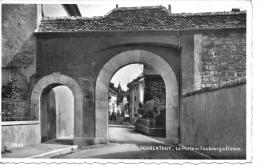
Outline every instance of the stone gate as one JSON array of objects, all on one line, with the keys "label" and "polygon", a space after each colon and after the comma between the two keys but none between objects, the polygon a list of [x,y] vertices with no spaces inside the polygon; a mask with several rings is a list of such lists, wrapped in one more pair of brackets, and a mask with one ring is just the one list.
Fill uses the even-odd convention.
[{"label": "stone gate", "polygon": [[[79,17],[65,18],[43,18],[39,27],[35,34],[37,39],[36,70],[35,80],[37,81],[32,89],[31,101],[39,100],[44,89],[60,85],[68,86],[73,91],[75,108],[74,130],[75,134],[74,143],[81,145],[100,143],[106,143],[108,139],[107,122],[108,100],[108,84],[113,74],[123,66],[133,63],[145,63],[153,67],[161,74],[166,86],[166,143],[177,144],[181,142],[181,116],[180,111],[182,100],[182,94],[213,85],[229,80],[237,73],[237,77],[245,76],[245,46],[246,16],[245,12],[235,12],[188,14],[171,14],[162,6],[158,7],[126,8],[118,8],[113,10],[106,16],[92,19]],[[226,57],[222,69],[216,67],[214,61],[215,57],[219,58]],[[232,53],[241,64],[239,67],[228,60],[233,59]],[[223,71],[226,79],[220,79],[218,74]],[[41,108],[39,107],[37,113],[41,114]]]}]

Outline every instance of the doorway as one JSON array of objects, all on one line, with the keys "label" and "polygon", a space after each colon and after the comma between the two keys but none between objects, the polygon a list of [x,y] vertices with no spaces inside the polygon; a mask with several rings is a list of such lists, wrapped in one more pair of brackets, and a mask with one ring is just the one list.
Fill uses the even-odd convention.
[{"label": "doorway", "polygon": [[44,90],[41,96],[41,112],[40,116],[41,122],[41,142],[56,142],[67,141],[71,141],[71,144],[74,137],[74,97],[71,90],[66,86],[62,85],[54,86],[53,85],[44,89]]}]

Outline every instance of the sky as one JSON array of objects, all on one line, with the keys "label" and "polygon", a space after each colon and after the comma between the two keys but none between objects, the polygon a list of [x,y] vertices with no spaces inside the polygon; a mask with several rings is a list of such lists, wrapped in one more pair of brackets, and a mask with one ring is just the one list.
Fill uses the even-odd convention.
[{"label": "sky", "polygon": [[[242,10],[246,10],[250,5],[250,1],[248,0],[191,0],[141,0],[133,0],[129,1],[123,0],[99,0],[93,1],[89,0],[87,1],[77,1],[81,13],[83,17],[103,16],[107,14],[116,7],[116,3],[120,7],[148,6],[157,6],[161,5],[167,7],[168,9],[168,5],[171,5],[171,9],[172,13],[189,13],[206,12],[227,11],[231,11],[232,8],[239,8]],[[49,16],[53,17],[58,16],[58,17],[62,16],[66,16],[66,12],[63,11],[61,6],[52,4],[53,5],[46,5],[49,7],[44,9]],[[47,3],[51,1],[46,1]],[[68,1],[71,2],[73,1]]]},{"label": "sky", "polygon": [[141,74],[143,69],[143,65],[141,64],[132,64],[125,66],[118,70],[113,76],[111,80],[112,84],[113,82],[115,87],[116,86],[117,87],[119,83],[124,91],[128,90],[127,89],[127,84],[137,77]]},{"label": "sky", "polygon": [[[123,1],[120,4],[120,0],[118,3],[116,2],[111,3],[111,1],[106,4],[85,4],[79,5],[79,8],[83,16],[89,17],[98,16],[103,16],[107,14],[118,4],[119,7],[123,7],[144,6],[157,6],[161,5],[167,8],[168,8],[168,5],[171,5],[171,9],[172,13],[184,13],[182,12],[188,13],[203,12],[224,11],[231,11],[232,8],[239,8],[243,10],[246,10],[245,5],[247,5],[249,1],[243,0],[238,1],[226,0],[224,1],[220,0],[216,1],[212,0],[208,1],[204,0],[200,1],[196,0],[191,1],[185,0],[180,1],[175,0],[169,1],[142,1],[138,0],[140,1],[133,1],[129,2]],[[233,3],[235,2],[240,2],[238,3]]]},{"label": "sky", "polygon": [[[154,1],[150,0],[133,0],[129,1],[123,0],[98,0],[94,1],[88,0],[90,1],[77,1],[80,2],[78,6],[83,17],[103,16],[107,14],[116,7],[116,3],[120,7],[125,7],[148,6],[156,6],[160,5],[164,6],[168,9],[168,5],[171,5],[171,13],[189,13],[208,12],[229,11],[233,8],[238,8],[242,10],[247,10],[250,6],[250,1],[248,0],[188,0],[158,0]],[[111,82],[113,82],[117,88],[119,82],[124,90],[128,89],[127,88],[126,84],[141,74],[142,65],[134,64],[128,66],[124,67],[118,71],[116,73],[112,78]],[[52,5],[44,5],[44,11],[46,16],[55,17],[59,17],[66,16],[66,13],[60,5],[50,4]]]}]

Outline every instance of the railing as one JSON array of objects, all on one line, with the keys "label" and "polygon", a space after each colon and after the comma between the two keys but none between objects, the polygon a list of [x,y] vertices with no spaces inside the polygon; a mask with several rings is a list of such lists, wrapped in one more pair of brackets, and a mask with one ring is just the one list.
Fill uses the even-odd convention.
[{"label": "railing", "polygon": [[2,121],[28,121],[37,120],[38,118],[37,110],[39,101],[31,101],[30,103],[14,100],[2,100],[2,110],[1,115]]}]

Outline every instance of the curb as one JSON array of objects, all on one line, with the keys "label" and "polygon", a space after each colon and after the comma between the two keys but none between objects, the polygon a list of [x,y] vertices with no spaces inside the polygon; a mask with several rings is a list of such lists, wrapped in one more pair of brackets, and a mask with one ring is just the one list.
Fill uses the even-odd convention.
[{"label": "curb", "polygon": [[28,159],[32,159],[46,157],[54,157],[62,154],[66,154],[71,152],[77,149],[78,149],[78,145],[72,145],[72,146],[60,149],[55,150],[48,152],[47,152],[40,154],[35,155],[25,158]]},{"label": "curb", "polygon": [[109,125],[109,127],[116,127],[129,128],[135,128],[135,126],[133,125]]}]

